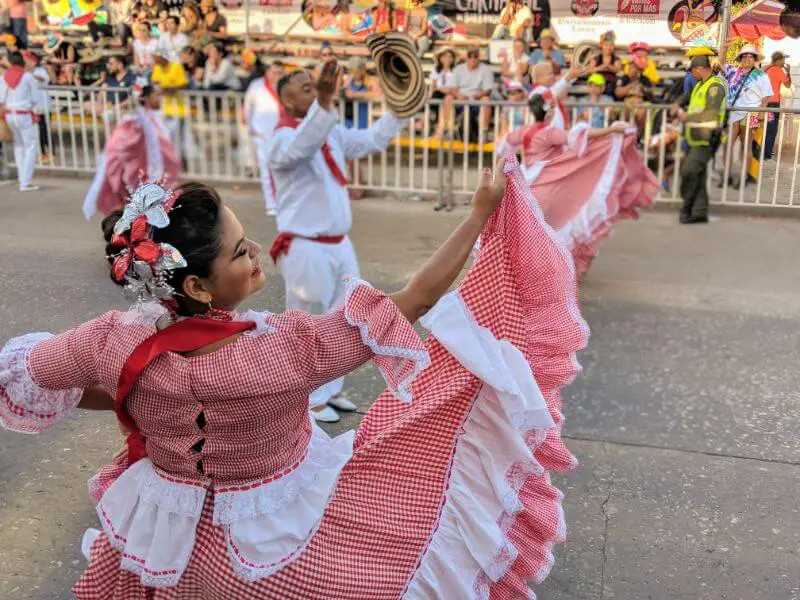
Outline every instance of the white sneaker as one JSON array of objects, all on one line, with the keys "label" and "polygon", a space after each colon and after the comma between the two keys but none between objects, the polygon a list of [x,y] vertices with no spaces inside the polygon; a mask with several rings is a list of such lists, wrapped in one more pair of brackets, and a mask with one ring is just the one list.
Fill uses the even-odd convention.
[{"label": "white sneaker", "polygon": [[278,214],[277,213],[276,209],[272,208],[268,208],[266,212],[268,216],[273,217],[274,217]]},{"label": "white sneaker", "polygon": [[334,396],[328,400],[327,404],[339,410],[349,412],[356,411],[358,407],[354,403],[343,396],[339,395]]},{"label": "white sneaker", "polygon": [[36,185],[28,185],[26,186],[21,186],[19,189],[20,192],[31,192],[36,191],[40,189],[40,187]]},{"label": "white sneaker", "polygon": [[334,423],[339,422],[340,418],[338,414],[334,409],[327,405],[324,409],[319,411],[313,410],[311,412],[312,415],[317,422],[328,423]]}]

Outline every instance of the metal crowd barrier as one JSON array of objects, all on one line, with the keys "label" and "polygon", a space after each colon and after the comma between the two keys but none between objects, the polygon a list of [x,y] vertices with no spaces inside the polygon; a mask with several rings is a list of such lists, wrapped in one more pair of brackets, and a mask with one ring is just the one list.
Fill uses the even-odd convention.
[{"label": "metal crowd barrier", "polygon": [[[351,162],[349,179],[353,188],[410,199],[433,197],[446,209],[471,196],[483,167],[492,164],[495,144],[508,132],[531,121],[526,105],[491,100],[480,104],[431,100],[384,152]],[[255,147],[242,117],[244,95],[237,92],[185,91],[164,96],[163,111],[174,142],[179,146],[184,162],[185,177],[217,182],[258,182],[259,176]],[[753,115],[773,115],[778,120],[773,159],[765,160],[766,127],[746,132],[744,160],[740,149],[730,147],[734,124],[728,125],[727,142],[723,143],[709,172],[712,201],[724,205],[800,208],[800,197],[795,193],[800,147],[800,109],[753,109]],[[42,156],[38,167],[76,173],[94,173],[105,143],[115,126],[130,109],[128,91],[87,87],[60,87],[48,87],[49,111],[44,116],[49,138],[51,157]],[[567,102],[573,121],[584,119],[587,107],[602,108],[604,125],[620,119],[636,125],[644,158],[663,185],[658,201],[680,201],[681,142],[669,105],[649,104],[630,106],[620,103],[597,105]],[[342,122],[361,129],[375,122],[386,109],[380,102],[339,101]],[[727,164],[723,156],[733,156]]]}]

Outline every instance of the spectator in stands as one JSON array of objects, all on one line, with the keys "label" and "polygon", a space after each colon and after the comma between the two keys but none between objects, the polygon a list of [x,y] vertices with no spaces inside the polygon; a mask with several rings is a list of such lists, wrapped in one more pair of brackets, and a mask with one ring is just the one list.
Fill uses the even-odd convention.
[{"label": "spectator in stands", "polygon": [[158,48],[165,53],[169,61],[174,64],[179,63],[182,50],[190,43],[187,35],[179,31],[179,17],[173,15],[167,17],[164,23],[164,30],[158,39]]},{"label": "spectator in stands", "polygon": [[452,132],[453,120],[453,101],[456,90],[454,70],[456,58],[455,52],[448,48],[439,52],[436,57],[435,68],[431,75],[430,93],[432,98],[443,101],[442,105],[437,105],[433,108],[438,115],[438,121],[434,138],[442,138],[446,128]]},{"label": "spectator in stands", "polygon": [[607,126],[607,121],[611,121],[611,115],[609,112],[607,120],[606,110],[602,105],[606,105],[612,103],[613,99],[609,96],[605,94],[606,86],[605,77],[599,73],[592,73],[587,80],[588,95],[579,101],[579,105],[592,105],[584,107],[579,113],[581,120],[587,121],[592,128],[603,128]]},{"label": "spectator in stands", "polygon": [[87,24],[88,29],[93,42],[97,43],[108,38],[118,37],[124,47],[127,45],[132,35],[131,29],[133,6],[132,0],[108,0],[105,4],[106,12],[108,19],[108,23],[102,23],[96,18]]},{"label": "spectator in stands", "polygon": [[[726,166],[730,168],[730,161],[738,140],[743,158],[748,164],[745,183],[755,183],[758,170],[758,160],[751,161],[747,158],[750,153],[744,146],[747,129],[752,130],[748,138],[752,141],[761,141],[757,133],[764,113],[748,113],[749,108],[766,107],[773,92],[769,77],[755,65],[764,58],[754,45],[746,45],[740,51],[736,59],[740,66],[726,65],[723,75],[728,84],[727,102],[730,109],[727,121],[732,124],[730,144],[722,147],[732,149],[726,158]],[[740,177],[732,177],[733,187],[739,189]]]},{"label": "spectator in stands", "polygon": [[231,60],[226,55],[224,48],[220,42],[214,42],[207,45],[205,49],[206,59],[204,70],[203,85],[203,89],[220,91],[225,90],[239,90],[241,87],[241,82],[236,74],[235,68]]},{"label": "spectator in stands", "polygon": [[185,118],[185,102],[179,91],[189,88],[189,79],[183,66],[179,61],[172,61],[167,50],[160,46],[154,53],[154,65],[150,79],[151,84],[158,86],[163,92],[161,105],[173,143],[182,159],[182,167],[186,168],[185,154],[184,150],[187,125]]},{"label": "spectator in stands", "polygon": [[52,74],[55,81],[62,83],[65,73],[71,71],[70,75],[67,79],[72,80],[78,57],[76,49],[74,45],[64,41],[62,34],[57,34],[49,33],[44,47],[45,59],[45,63],[51,66],[53,70]]},{"label": "spectator in stands", "polygon": [[[253,51],[249,49],[242,50],[241,63],[241,70],[246,74],[240,78],[241,82],[241,89],[246,90],[252,81],[263,78],[267,70],[257,54]],[[283,63],[279,61],[275,61],[280,67],[283,71]]]},{"label": "spectator in stands", "polygon": [[637,62],[630,62],[627,73],[618,78],[615,92],[616,98],[625,102],[627,109],[624,119],[635,123],[640,136],[644,134],[647,115],[646,110],[641,108],[642,104],[654,101],[654,86],[650,79],[645,77]]},{"label": "spectator in stands", "polygon": [[[345,126],[349,128],[368,129],[370,125],[369,119],[371,102],[381,98],[380,86],[377,80],[369,76],[367,72],[367,62],[362,58],[355,58],[350,65],[349,73],[345,78],[343,92],[345,99],[344,106]],[[348,161],[348,166],[350,173],[350,181],[363,182],[360,174],[358,161]],[[352,188],[350,192],[350,198],[356,200],[364,198],[364,189]]]},{"label": "spectator in stands", "polygon": [[395,9],[392,0],[379,0],[377,5],[373,10],[373,33],[383,33],[396,30],[396,19]]},{"label": "spectator in stands", "polygon": [[150,23],[146,21],[135,24],[134,29],[133,56],[133,62],[135,70],[141,75],[147,77],[153,66],[153,54],[158,47],[158,41],[152,37]]},{"label": "spectator in stands", "polygon": [[163,30],[163,24],[168,15],[168,12],[166,6],[162,0],[142,0],[141,7],[146,15],[146,18],[151,24],[157,26],[159,30]]},{"label": "spectator in stands", "polygon": [[345,125],[350,128],[365,129],[369,127],[369,106],[371,101],[379,99],[381,95],[379,83],[367,74],[367,62],[362,58],[356,58],[351,62],[349,73],[346,77],[343,92],[345,99]]},{"label": "spectator in stands", "polygon": [[533,15],[530,9],[523,0],[509,0],[501,13],[499,22],[492,35],[492,39],[496,40],[521,38],[529,42],[531,41],[531,26],[533,22]]},{"label": "spectator in stands", "polygon": [[19,49],[27,48],[28,42],[27,20],[28,16],[28,4],[23,0],[4,0],[4,8],[8,15],[11,31],[17,39]]},{"label": "spectator in stands", "polygon": [[502,65],[502,74],[504,78],[508,80],[513,79],[523,84],[524,75],[528,72],[530,57],[527,51],[527,43],[521,38],[516,38],[513,43],[511,53],[505,55]]},{"label": "spectator in stands", "polygon": [[538,42],[539,47],[531,54],[530,60],[530,64],[534,65],[540,62],[549,61],[557,67],[556,74],[560,73],[560,69],[566,67],[566,60],[563,52],[557,49],[555,35],[553,31],[549,29],[543,29]]},{"label": "spectator in stands", "polygon": [[408,13],[408,21],[407,32],[414,42],[416,46],[418,55],[421,58],[433,47],[433,42],[430,30],[428,15],[428,9],[421,6],[414,6]]},{"label": "spectator in stands", "polygon": [[654,86],[659,83],[660,77],[654,60],[649,57],[650,52],[650,48],[648,44],[644,42],[634,42],[629,47],[629,51],[632,55],[631,64],[636,64],[643,77],[650,81]]},{"label": "spectator in stands", "polygon": [[105,92],[90,93],[87,100],[84,104],[85,113],[101,117],[107,132],[111,130],[115,119],[125,111],[128,107],[130,91],[136,79],[135,74],[128,70],[127,60],[124,56],[116,55],[109,57],[106,69],[102,71],[98,79],[90,87],[104,88]]},{"label": "spectator in stands", "polygon": [[108,74],[105,81],[106,86],[109,90],[106,96],[108,102],[114,104],[118,104],[127,106],[130,94],[130,90],[135,81],[135,74],[128,69],[127,57],[114,55],[108,58]]},{"label": "spectator in stands", "polygon": [[9,60],[10,55],[15,54],[20,52],[19,42],[14,34],[7,33],[2,36],[2,40],[4,44],[3,53],[0,57],[0,69],[8,69],[10,65]]},{"label": "spectator in stands", "polygon": [[618,100],[626,101],[636,98],[646,102],[652,102],[654,97],[654,86],[650,79],[643,76],[643,71],[636,62],[632,62],[628,67],[628,72],[617,79],[615,91],[615,95]]},{"label": "spectator in stands", "polygon": [[219,13],[218,9],[213,0],[202,0],[200,7],[203,17],[199,29],[199,34],[207,35],[217,39],[223,39],[227,37],[227,19]]},{"label": "spectator in stands", "polygon": [[204,76],[204,72],[201,54],[193,46],[187,46],[183,51],[181,57],[181,62],[184,67],[186,73],[189,81],[189,89],[201,89]]},{"label": "spectator in stands", "polygon": [[47,69],[41,65],[39,57],[26,49],[22,54],[25,64],[25,70],[32,74],[39,89],[41,101],[37,108],[39,137],[40,153],[40,159],[42,163],[48,163],[52,162],[52,157],[50,154],[51,143],[49,129],[49,112],[51,108],[49,93],[45,88],[51,83],[51,76]]},{"label": "spectator in stands", "polygon": [[[454,69],[454,90],[453,95],[456,100],[463,100],[485,104],[488,100],[494,86],[494,76],[490,66],[481,62],[480,51],[479,47],[470,47],[467,52],[467,61],[459,65]],[[490,117],[490,111],[488,106],[479,106],[471,104],[469,108],[471,115],[478,115],[478,124],[481,129],[488,129]]]},{"label": "spectator in stands", "polygon": [[498,139],[502,139],[509,133],[524,126],[526,111],[525,102],[527,94],[525,89],[520,81],[516,79],[509,79],[504,82],[503,90],[506,100],[515,106],[504,106],[501,111],[500,116]]},{"label": "spectator in stands", "polygon": [[[772,108],[780,108],[781,102],[781,89],[784,85],[788,86],[791,85],[791,77],[789,65],[785,62],[788,55],[779,51],[773,53],[771,59],[771,63],[765,68],[765,72],[769,78],[772,88],[773,95],[768,98],[767,107]],[[769,119],[765,138],[764,159],[771,160],[775,141],[777,136],[779,121],[779,113],[773,113]]]},{"label": "spectator in stands", "polygon": [[601,51],[599,55],[595,57],[593,66],[589,68],[589,73],[601,75],[604,79],[605,83],[603,94],[613,98],[615,91],[617,78],[622,70],[622,60],[616,55],[615,48],[616,37],[613,31],[607,31],[600,37],[600,43]]},{"label": "spectator in stands", "polygon": [[200,10],[194,2],[186,0],[181,9],[180,26],[179,28],[180,32],[190,36],[196,33],[200,28],[202,17]]}]

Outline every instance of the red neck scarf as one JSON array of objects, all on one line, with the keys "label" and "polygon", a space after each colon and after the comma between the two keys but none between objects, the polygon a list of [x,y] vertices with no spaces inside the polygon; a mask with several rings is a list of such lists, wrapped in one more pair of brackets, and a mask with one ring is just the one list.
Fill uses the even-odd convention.
[{"label": "red neck scarf", "polygon": [[[341,186],[346,186],[348,182],[335,160],[329,145],[326,140],[321,149],[324,159],[333,176]],[[282,113],[276,129],[284,127],[295,129],[300,125],[300,120]]]},{"label": "red neck scarf", "polygon": [[126,429],[132,432],[127,439],[129,465],[146,456],[145,438],[141,433],[125,407],[126,398],[135,385],[144,369],[154,360],[166,352],[184,353],[193,351],[255,327],[252,321],[231,322],[197,318],[187,318],[158,332],[141,342],[127,358],[119,377],[115,407],[118,419]]},{"label": "red neck scarf", "polygon": [[25,73],[24,68],[16,65],[12,65],[6,72],[3,77],[5,82],[10,89],[16,89]]}]

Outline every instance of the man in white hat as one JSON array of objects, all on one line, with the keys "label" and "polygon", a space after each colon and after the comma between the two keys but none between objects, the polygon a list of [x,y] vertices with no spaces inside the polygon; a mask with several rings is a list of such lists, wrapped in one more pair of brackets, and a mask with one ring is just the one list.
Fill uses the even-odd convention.
[{"label": "man in white hat", "polygon": [[[352,225],[352,216],[347,187],[346,161],[383,151],[408,122],[388,113],[367,129],[348,129],[339,123],[333,98],[338,94],[339,68],[333,59],[324,64],[316,86],[306,71],[298,70],[284,75],[277,84],[277,92],[284,112],[267,145],[267,164],[275,183],[278,235],[270,250],[270,255],[278,266],[285,281],[287,310],[298,309],[314,314],[323,314],[344,302],[348,277],[360,275],[356,256],[348,235]],[[344,380],[338,379],[315,390],[309,398],[316,419],[325,422],[337,422],[339,418],[334,408],[353,411],[357,406],[340,395]]]},{"label": "man in white hat", "polygon": [[[739,142],[742,152],[743,164],[748,165],[750,154],[744,147],[746,129],[756,130],[759,126],[759,121],[764,118],[764,113],[749,113],[748,109],[766,107],[772,94],[772,88],[769,78],[757,65],[764,57],[754,45],[745,45],[735,57],[740,66],[736,67],[729,65],[725,66],[724,77],[728,85],[728,104],[729,110],[727,122],[733,124],[729,149],[726,159],[726,167],[729,167],[736,143]],[[757,165],[755,173],[750,170],[746,179],[746,183],[754,182],[757,171]],[[732,176],[734,188],[739,186],[739,177]],[[753,134],[748,137],[753,140]]]}]

